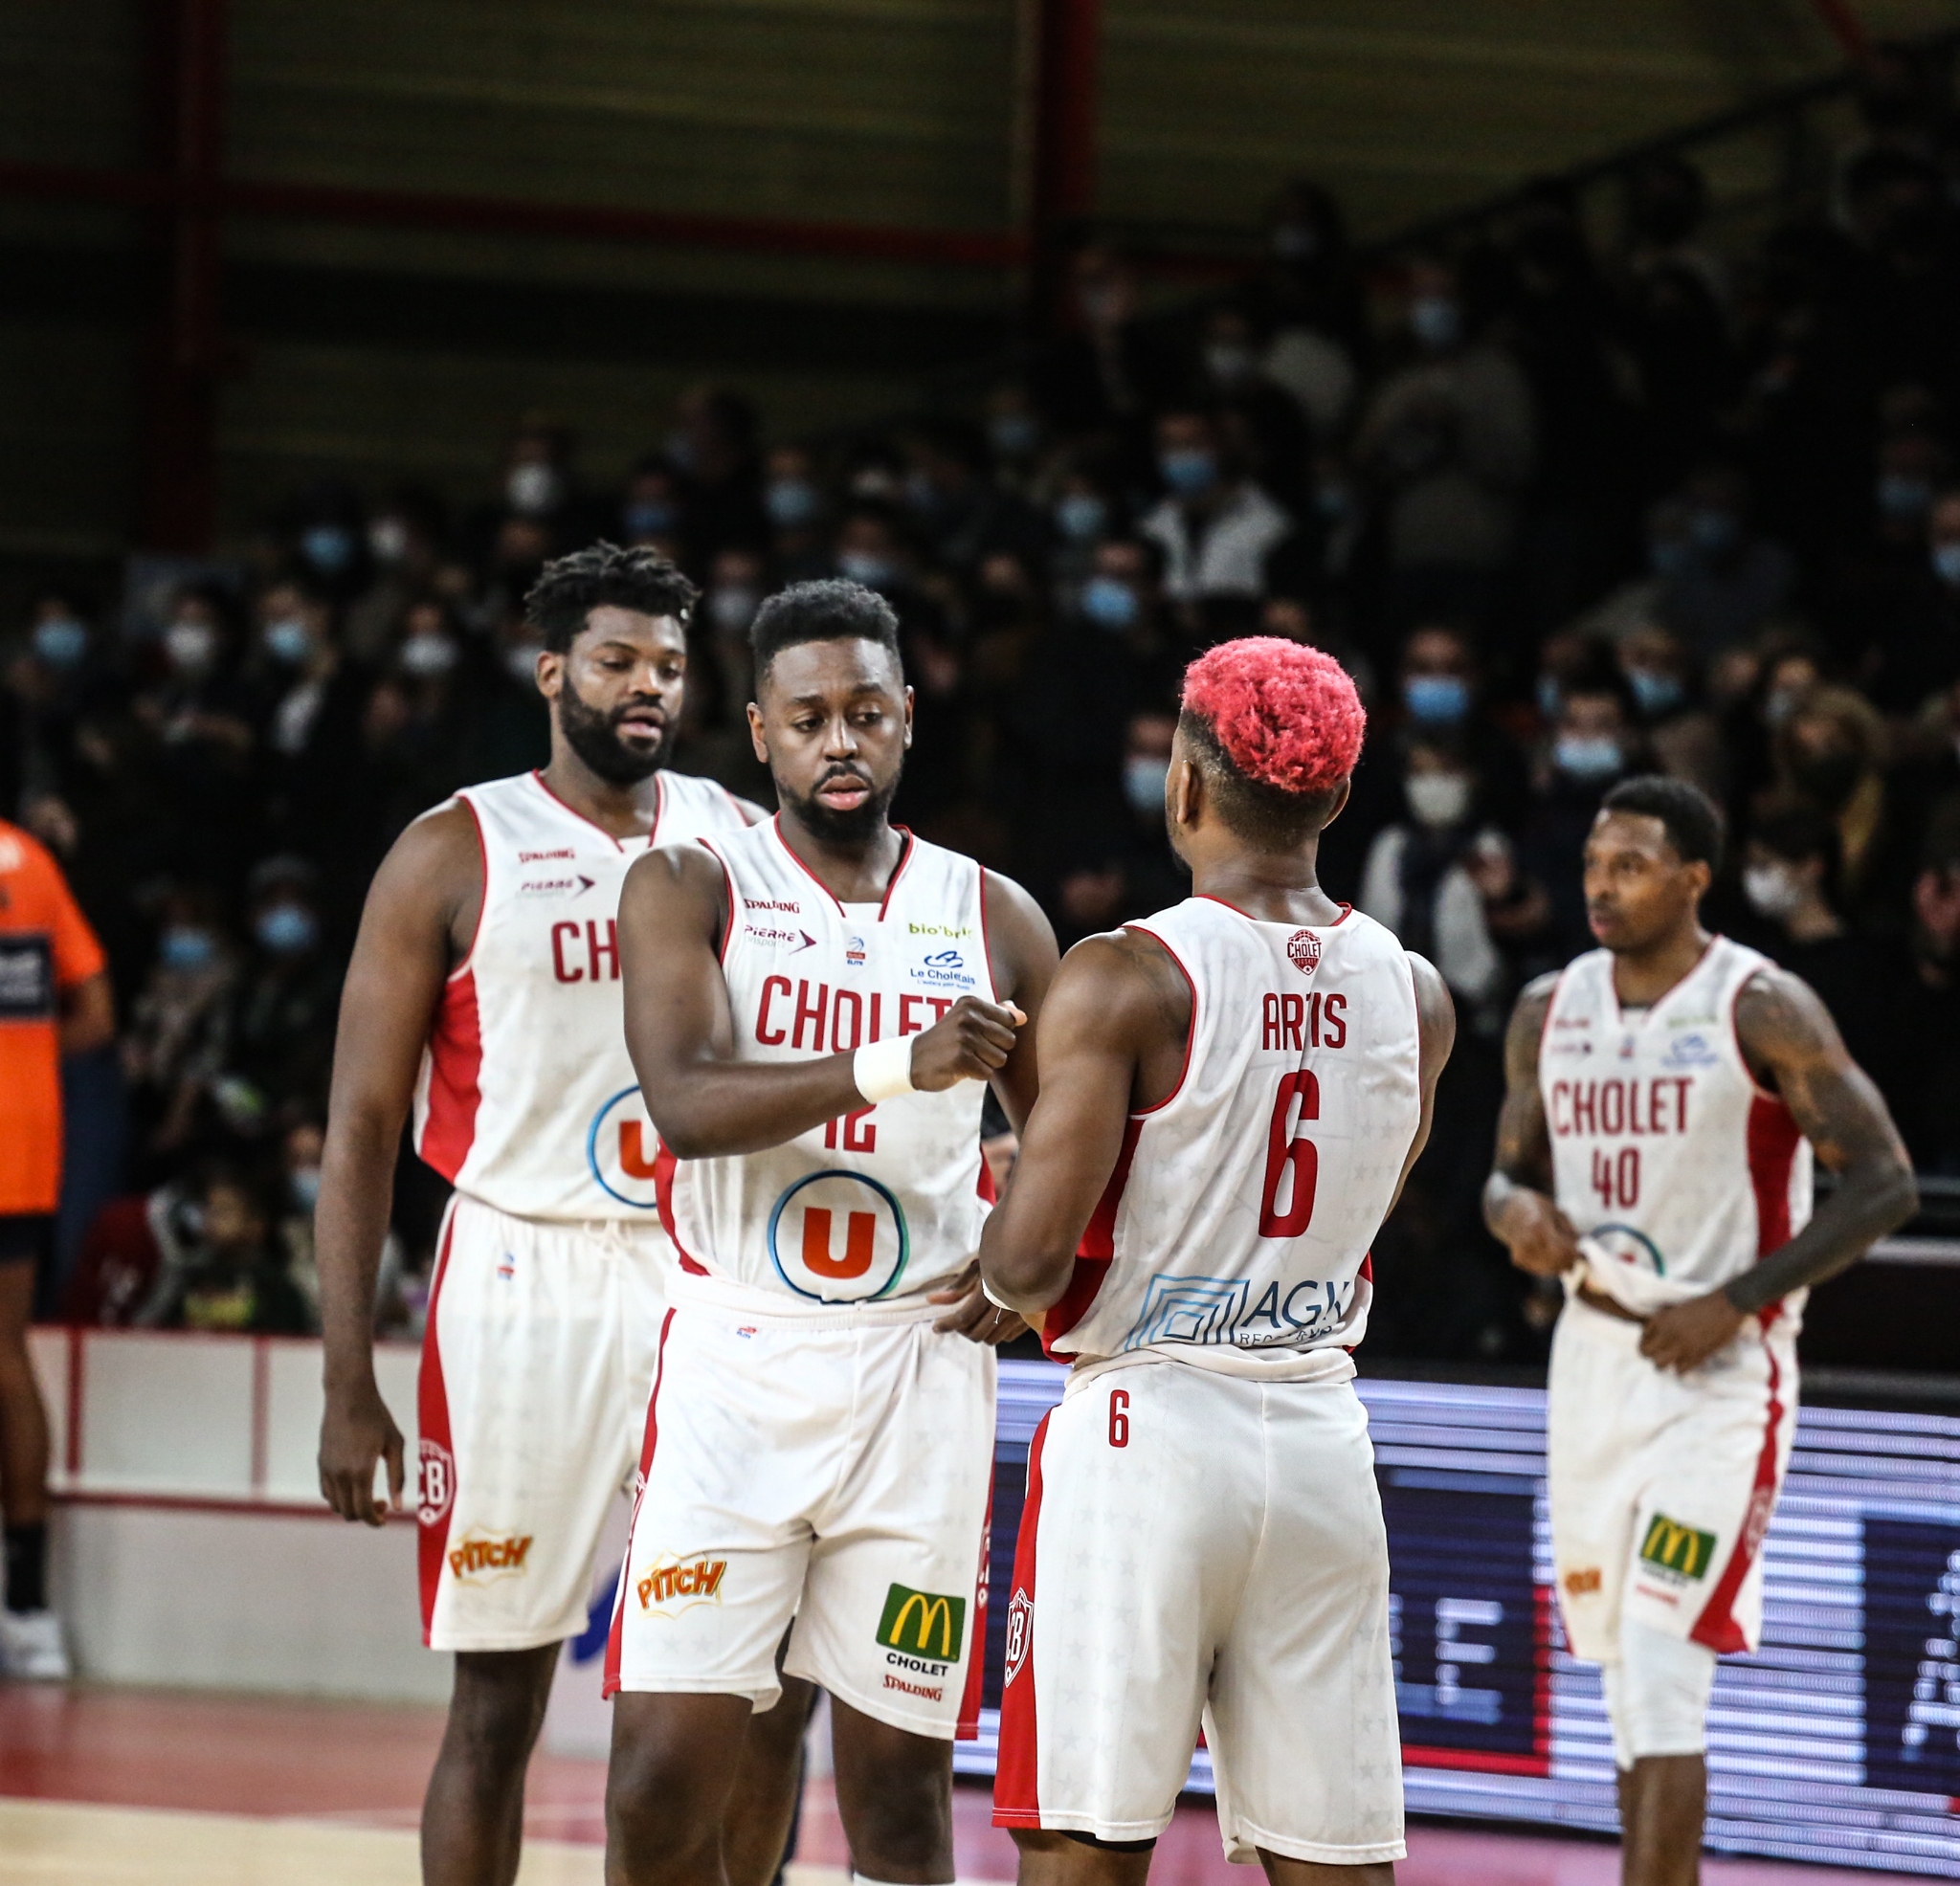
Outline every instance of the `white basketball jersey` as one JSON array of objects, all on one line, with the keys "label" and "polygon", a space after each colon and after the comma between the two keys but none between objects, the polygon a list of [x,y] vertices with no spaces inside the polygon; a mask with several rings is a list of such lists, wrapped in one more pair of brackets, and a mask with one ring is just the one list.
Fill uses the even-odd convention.
[{"label": "white basketball jersey", "polygon": [[[855,1111],[776,1147],[746,1155],[678,1161],[674,1165],[667,1225],[684,1267],[812,1302],[840,1303],[910,1297],[936,1287],[963,1267],[976,1250],[983,1217],[979,1143],[983,1084],[965,1080],[943,1093],[912,1093]],[[995,999],[986,944],[981,869],[971,860],[905,834],[905,847],[881,903],[840,904],[791,852],[774,821],[703,843],[724,866],[729,901],[722,961],[732,1014],[735,1059],[761,1063],[803,1061],[929,1028],[962,994]]]},{"label": "white basketball jersey", "polygon": [[[1562,972],[1547,1012],[1538,1074],[1552,1148],[1556,1202],[1580,1233],[1635,1274],[1681,1288],[1641,1294],[1641,1305],[1720,1286],[1744,1272],[1808,1222],[1812,1204],[1812,1153],[1783,1100],[1760,1088],[1743,1057],[1734,1026],[1734,1006],[1745,984],[1770,963],[1760,954],[1718,936],[1693,969],[1643,1013],[1623,1014],[1615,987],[1613,954],[1603,948],[1580,956]],[[1793,1317],[1802,1308],[1799,1292],[1785,1301]],[[1610,1275],[1601,1281],[1624,1299]]]},{"label": "white basketball jersey", "polygon": [[616,918],[622,880],[651,843],[746,829],[738,802],[711,781],[662,770],[657,816],[649,837],[619,840],[557,799],[535,771],[468,788],[456,795],[475,818],[482,859],[483,901],[472,947],[449,978],[424,1054],[414,1099],[414,1145],[422,1158],[462,1191],[515,1216],[551,1220],[634,1219],[657,1211],[656,1135],[645,1112],[624,1041]]},{"label": "white basketball jersey", "polygon": [[1419,1023],[1408,954],[1387,929],[1356,911],[1325,927],[1258,921],[1214,899],[1197,897],[1132,926],[1162,943],[1191,984],[1192,1010],[1184,1074],[1169,1099],[1130,1117],[1115,1169],[1082,1244],[1068,1291],[1045,1318],[1044,1340],[1053,1354],[1099,1357],[1153,1347],[1201,1364],[1245,1354],[1355,1346],[1364,1333],[1372,1288],[1369,1248],[1391,1204],[1420,1118]]}]

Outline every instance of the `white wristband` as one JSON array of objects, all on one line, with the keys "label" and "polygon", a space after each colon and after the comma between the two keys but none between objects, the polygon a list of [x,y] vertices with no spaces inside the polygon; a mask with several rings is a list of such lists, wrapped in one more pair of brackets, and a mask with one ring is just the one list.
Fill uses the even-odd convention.
[{"label": "white wristband", "polygon": [[901,1035],[861,1046],[854,1054],[853,1078],[864,1099],[873,1104],[915,1091],[911,1075],[912,1036]]}]

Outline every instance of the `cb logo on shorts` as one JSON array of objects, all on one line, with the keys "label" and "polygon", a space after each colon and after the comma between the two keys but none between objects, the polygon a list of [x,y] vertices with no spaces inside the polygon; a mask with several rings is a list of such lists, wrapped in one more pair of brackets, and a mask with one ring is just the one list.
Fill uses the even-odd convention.
[{"label": "cb logo on shorts", "polygon": [[788,1188],[775,1203],[768,1225],[768,1245],[772,1263],[785,1284],[800,1296],[827,1302],[861,1301],[891,1294],[903,1275],[909,1256],[909,1235],[902,1209],[893,1191],[860,1172],[833,1169],[809,1175]]},{"label": "cb logo on shorts", "polygon": [[646,1112],[640,1090],[635,1085],[612,1096],[593,1118],[588,1136],[588,1165],[593,1180],[609,1196],[636,1209],[657,1210],[657,1135]]},{"label": "cb logo on shorts", "polygon": [[455,1488],[455,1463],[450,1450],[440,1442],[423,1437],[418,1444],[418,1468],[417,1520],[424,1526],[436,1525],[447,1516],[453,1503]]},{"label": "cb logo on shorts", "polygon": [[1030,1646],[1033,1604],[1025,1588],[1017,1588],[1013,1593],[1009,1606],[1005,1645],[1005,1668],[1004,1686],[1015,1680],[1025,1663]]}]

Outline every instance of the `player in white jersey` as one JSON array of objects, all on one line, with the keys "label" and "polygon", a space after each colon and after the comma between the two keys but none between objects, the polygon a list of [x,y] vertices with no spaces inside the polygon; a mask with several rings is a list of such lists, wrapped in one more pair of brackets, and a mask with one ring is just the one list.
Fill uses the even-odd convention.
[{"label": "player in white jersey", "polygon": [[1166,792],[1169,836],[1193,876],[1191,900],[1072,949],[1050,993],[1040,1052],[1041,1091],[1014,1170],[980,1247],[989,1294],[1041,1323],[1049,1353],[1074,1362],[1063,1399],[1035,1436],[1010,1606],[994,1820],[1014,1831],[1023,1886],[1143,1881],[1205,1727],[1227,1856],[1262,1862],[1274,1882],[1388,1881],[1404,1849],[1385,1535],[1364,1410],[1350,1385],[1372,1290],[1369,1248],[1421,1145],[1456,1022],[1442,979],[1383,928],[1318,888],[1318,834],[1345,803],[1365,723],[1352,684],[1331,656],[1286,641],[1256,637],[1214,648],[1188,670]]},{"label": "player in white jersey", "polygon": [[1034,1098],[1033,1032],[1057,954],[1045,919],[1018,886],[887,823],[912,721],[892,610],[870,589],[836,581],[798,585],[766,601],[751,629],[757,694],[748,710],[757,754],[771,766],[782,812],[770,825],[655,853],[632,871],[620,910],[629,1046],[673,1167],[666,1207],[680,1263],[647,1415],[640,1498],[615,1610],[607,1689],[615,1692],[607,1878],[622,1883],[719,1881],[715,1839],[747,1719],[775,1697],[777,1643],[794,1617],[784,1671],[820,1684],[832,1697],[838,1806],[859,1879],[951,1881],[950,1748],[985,1651],[981,1568],[993,1445],[993,1343],[1023,1327],[981,1296],[973,1257],[983,1219],[982,1083],[990,1081],[1016,1124]]},{"label": "player in white jersey", "polygon": [[[633,1472],[673,1254],[657,1221],[654,1139],[624,1048],[616,910],[627,869],[654,844],[707,833],[738,834],[762,814],[708,782],[658,769],[680,703],[692,588],[664,559],[602,545],[549,565],[525,605],[544,644],[536,678],[550,706],[552,755],[544,771],[469,788],[414,823],[389,854],[369,894],[343,1003],[318,1226],[328,1397],[321,1448],[322,1489],[342,1516],[378,1524],[375,1468],[385,1458],[393,1504],[403,1492],[402,1439],[375,1389],[370,1335],[374,1284],[402,1126],[412,1102],[415,1150],[457,1187],[439,1236],[419,1389],[420,1581],[425,1642],[457,1653],[449,1726],[424,1805],[425,1877],[501,1886],[517,1868],[524,1773],[563,1639],[584,1629],[594,1556],[607,1511]],[[797,1692],[755,1737],[743,1794],[737,1876],[761,1880],[773,1872],[791,1808],[806,1690]]]},{"label": "player in white jersey", "polygon": [[[1700,925],[1699,905],[1719,861],[1720,817],[1712,804],[1685,783],[1649,776],[1609,791],[1585,847],[1585,889],[1591,928],[1602,946],[1523,992],[1506,1046],[1507,1090],[1484,1215],[1522,1269],[1565,1279],[1568,1297],[1554,1335],[1549,1384],[1549,1481],[1555,1568],[1568,1638],[1575,1656],[1602,1663],[1615,1746],[1627,1886],[1681,1886],[1697,1878],[1705,1789],[1705,1715],[1717,1654],[1754,1650],[1763,1619],[1761,1545],[1789,1457],[1797,1402],[1795,1338],[1806,1287],[1843,1270],[1916,1208],[1912,1169],[1880,1094],[1850,1060],[1824,1006],[1801,980]],[[1838,1180],[1828,1201],[1812,1214],[1812,1151]]]}]

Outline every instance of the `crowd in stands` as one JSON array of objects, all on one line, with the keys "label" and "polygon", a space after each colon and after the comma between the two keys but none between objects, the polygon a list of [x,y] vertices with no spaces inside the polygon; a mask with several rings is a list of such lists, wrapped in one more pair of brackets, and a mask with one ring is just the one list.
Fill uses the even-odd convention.
[{"label": "crowd in stands", "polygon": [[[740,391],[698,388],[620,487],[590,484],[563,425],[525,419],[481,504],[457,514],[421,489],[299,492],[238,560],[150,602],[48,593],[6,658],[0,805],[56,850],[111,955],[128,1125],[119,1190],[69,1267],[67,1307],[86,1319],[300,1329],[310,1316],[310,1224],[339,979],[371,870],[405,823],[461,784],[540,764],[547,747],[522,598],[546,558],[598,538],[661,546],[702,585],[678,764],[768,802],[746,729],[747,622],[773,586],[837,572],[884,592],[900,611],[918,722],[899,815],[1030,884],[1067,943],[1180,898],[1161,799],[1183,664],[1220,637],[1257,632],[1323,645],[1355,674],[1372,719],[1351,805],[1323,844],[1323,880],[1437,962],[1463,1019],[1432,1144],[1379,1250],[1376,1348],[1492,1361],[1532,1354],[1546,1319],[1477,1225],[1509,1006],[1524,981],[1588,947],[1578,852],[1602,792],[1626,774],[1658,768],[1702,785],[1726,809],[1732,841],[1709,919],[1809,978],[1884,1092],[1922,1172],[1960,1176],[1960,154],[1951,100],[1905,68],[1873,84],[1864,138],[1840,157],[1828,207],[1729,255],[1704,243],[1704,180],[1683,160],[1657,159],[1629,180],[1620,236],[1602,242],[1556,184],[1457,247],[1365,270],[1330,196],[1299,183],[1272,204],[1264,271],[1195,308],[1153,309],[1125,255],[1092,242],[1074,255],[1065,338],[1024,356],[975,400],[819,443],[769,439]],[[387,1320],[412,1328],[436,1188],[406,1159]]]}]

